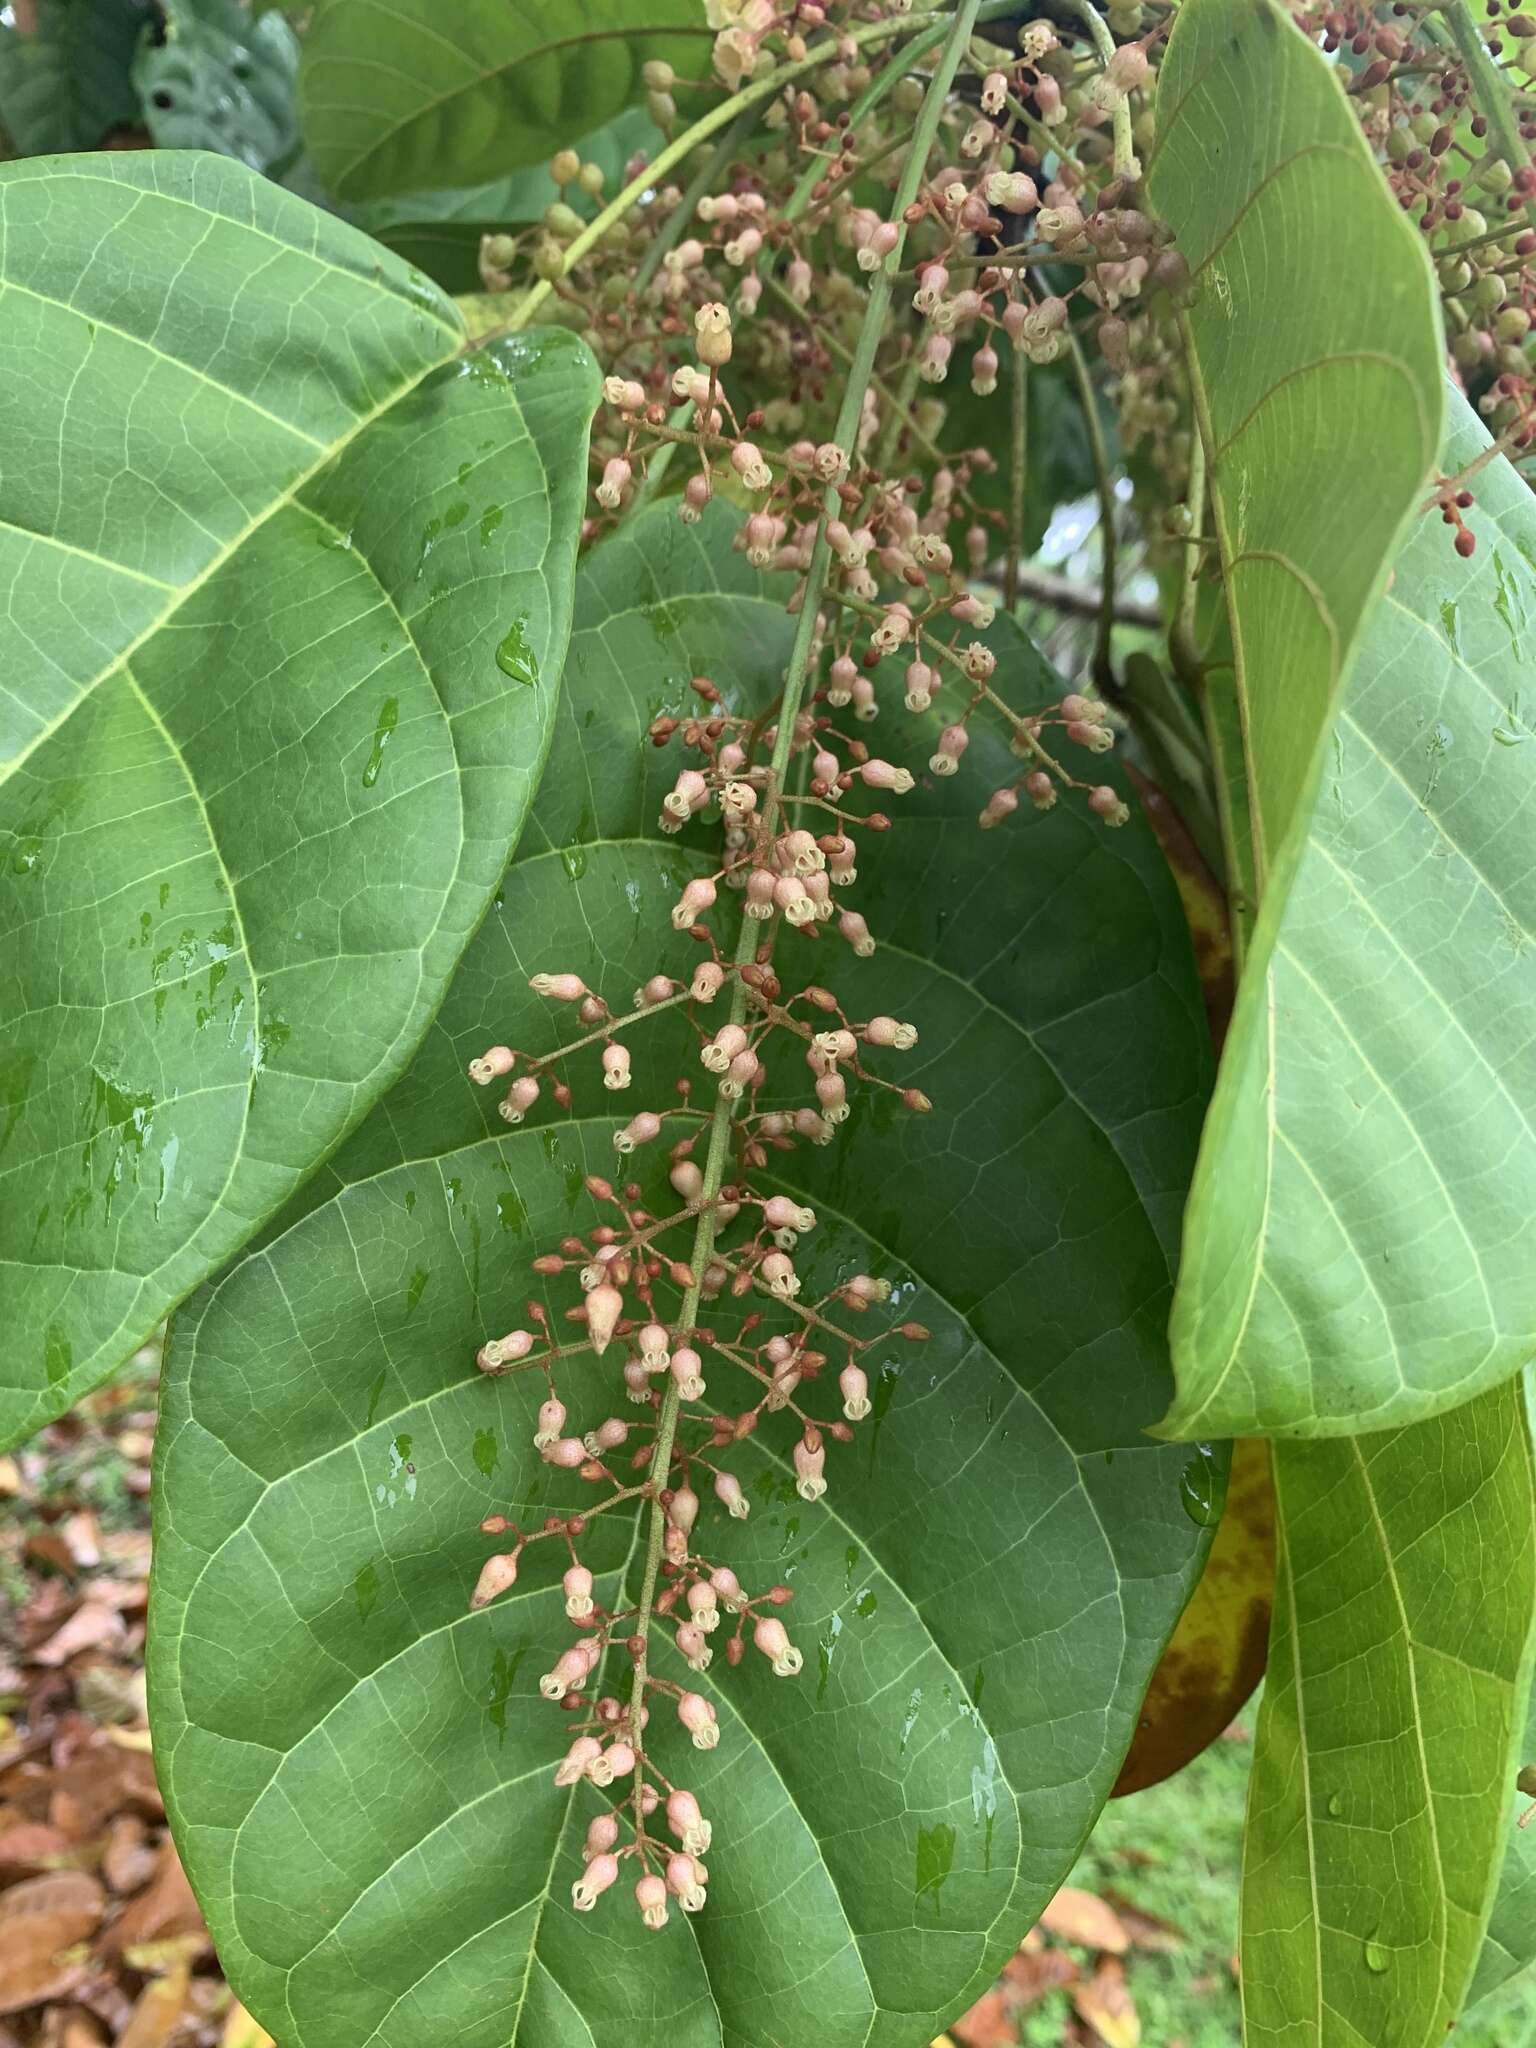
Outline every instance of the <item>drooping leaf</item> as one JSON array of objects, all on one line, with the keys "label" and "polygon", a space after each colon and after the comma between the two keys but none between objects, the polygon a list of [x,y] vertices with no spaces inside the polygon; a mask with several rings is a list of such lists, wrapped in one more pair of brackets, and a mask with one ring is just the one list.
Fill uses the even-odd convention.
[{"label": "drooping leaf", "polygon": [[1136,1732],[1115,1784],[1114,1796],[1127,1796],[1172,1777],[1230,1726],[1265,1674],[1274,1586],[1275,1516],[1268,1444],[1247,1438],[1235,1445],[1222,1515],[1200,1579],[1153,1674],[1138,1714]]},{"label": "drooping leaf", "polygon": [[[482,185],[401,194],[393,198],[362,202],[350,211],[355,222],[452,293],[478,292],[482,286],[478,258],[481,237],[538,220],[558,198],[585,218],[592,218],[599,204],[576,185],[558,188],[543,162]],[[604,196],[610,198],[622,187],[625,166],[636,153],[652,157],[661,145],[662,135],[643,108],[628,108],[595,132],[571,143],[584,164],[595,163],[605,174]]]},{"label": "drooping leaf", "polygon": [[448,11],[435,0],[322,0],[305,41],[300,77],[301,119],[321,180],[341,198],[362,198],[479,184],[551,156],[643,95],[641,68],[652,59],[669,62],[680,76],[695,76],[707,65],[712,41],[700,0],[460,0]]},{"label": "drooping leaf", "polygon": [[[694,530],[658,507],[596,551],[584,571],[555,747],[525,843],[412,1069],[253,1252],[177,1321],[160,1449],[153,1689],[159,1764],[182,1848],[238,1992],[286,2048],[399,2048],[449,2036],[464,2048],[720,2048],[723,2043],[899,2044],[924,2040],[980,1991],[1062,1879],[1115,1774],[1148,1672],[1197,1572],[1203,1537],[1180,1503],[1186,1452],[1149,1446],[1142,1433],[1160,1398],[1169,1255],[1201,1100],[1205,1029],[1173,887],[1141,822],[1112,834],[1064,806],[1009,835],[974,830],[986,778],[1014,772],[1002,745],[973,740],[979,775],[902,798],[890,837],[864,861],[856,894],[883,944],[868,962],[786,936],[789,968],[916,1022],[922,1037],[900,1072],[936,1102],[924,1119],[866,1099],[830,1149],[784,1156],[782,1178],[822,1219],[796,1252],[810,1290],[863,1265],[890,1276],[932,1339],[881,1353],[869,1432],[835,1462],[828,1504],[804,1508],[787,1477],[788,1441],[772,1417],[740,1450],[753,1518],[700,1526],[747,1582],[787,1580],[807,1672],[791,1684],[753,1658],[718,1687],[722,1747],[678,1760],[716,1821],[709,1908],[653,1938],[622,1894],[588,1920],[566,1904],[593,1793],[554,1790],[559,1721],[535,1691],[561,1633],[559,1586],[532,1559],[511,1596],[469,1616],[488,1510],[529,1518],[577,1496],[529,1448],[538,1389],[474,1371],[481,1333],[521,1312],[536,1251],[592,1219],[582,1174],[612,1170],[612,1102],[578,1064],[570,1115],[541,1111],[511,1136],[462,1069],[489,1042],[550,1046],[560,1025],[526,990],[531,971],[570,966],[622,1004],[641,977],[692,958],[666,921],[681,879],[715,865],[701,827],[664,841],[654,819],[677,765],[643,742],[652,716],[691,704],[690,675],[714,676],[734,709],[770,703],[789,644],[784,598],[729,549],[733,517],[718,503]],[[701,1068],[676,1012],[634,1037],[636,1109]],[[592,1560],[611,1591],[634,1555],[617,1512],[592,1525]],[[574,1381],[572,1418],[591,1428],[612,1397]],[[1040,665],[1014,631],[997,630],[1012,680]]]},{"label": "drooping leaf", "polygon": [[1421,492],[1440,439],[1441,361],[1435,285],[1424,246],[1384,181],[1332,68],[1273,0],[1189,0],[1179,9],[1158,83],[1158,142],[1147,172],[1153,204],[1174,228],[1198,290],[1188,317],[1191,378],[1208,459],[1232,630],[1257,883],[1262,900],[1291,821],[1305,810],[1349,655],[1395,539]]},{"label": "drooping leaf", "polygon": [[254,20],[238,0],[161,0],[164,18],[162,32],[142,42],[133,79],[143,102],[143,117],[157,146],[170,149],[207,149],[231,156],[265,172],[292,156],[298,138],[295,98],[299,40],[281,13],[270,9]]},{"label": "drooping leaf", "polygon": [[0,1440],[22,1436],[100,1379],[279,1205],[403,1067],[495,885],[542,759],[566,634],[594,371],[574,338],[554,332],[465,364],[454,308],[360,235],[221,157],[142,152],[0,171],[8,373],[0,383],[0,435],[8,451],[0,504],[0,951],[0,1246],[8,1324],[0,1381]]},{"label": "drooping leaf", "polygon": [[[1536,1044],[1528,1027],[1536,1000],[1536,810],[1530,660],[1536,649],[1536,508],[1524,483],[1502,459],[1477,476],[1476,553],[1464,562],[1433,517],[1410,532],[1357,658],[1289,894],[1265,908],[1240,992],[1192,1197],[1172,1331],[1180,1393],[1169,1431],[1335,1433],[1416,1419],[1448,1408],[1519,1370],[1536,1346],[1536,1269],[1529,1252],[1530,1189],[1536,1182]],[[1453,473],[1487,447],[1486,434],[1459,398],[1442,463]]]},{"label": "drooping leaf", "polygon": [[138,0],[36,0],[35,25],[27,29],[0,22],[0,126],[20,155],[34,155],[93,150],[115,128],[139,119],[139,101],[130,75],[134,54],[148,17]]},{"label": "drooping leaf", "polygon": [[[1486,1934],[1468,1995],[1468,2005],[1498,1989],[1536,1961],[1536,1821],[1528,1818],[1536,1809],[1529,1789],[1529,1769],[1536,1765],[1536,1688],[1534,1684],[1527,1703],[1524,1733],[1516,1750],[1517,1776],[1528,1774],[1506,1816],[1503,1857]],[[1528,1416],[1533,1392],[1532,1377],[1526,1374]]]},{"label": "drooping leaf", "polygon": [[1536,1588],[1536,1512],[1523,1388],[1514,1380],[1441,1417],[1370,1437],[1274,1445],[1280,1540],[1271,1658],[1256,1742],[1244,1862],[1242,1978],[1247,2039],[1340,2048],[1390,2041],[1397,2048],[1437,2048],[1457,2014],[1481,1947],[1525,1721]]}]

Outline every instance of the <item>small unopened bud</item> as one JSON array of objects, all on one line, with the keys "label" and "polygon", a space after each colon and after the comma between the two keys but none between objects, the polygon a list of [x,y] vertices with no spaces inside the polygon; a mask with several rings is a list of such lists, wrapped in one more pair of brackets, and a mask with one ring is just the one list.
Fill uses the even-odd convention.
[{"label": "small unopened bud", "polygon": [[483,1565],[471,1597],[470,1606],[473,1611],[483,1608],[514,1584],[517,1577],[518,1557],[516,1552],[492,1555]]},{"label": "small unopened bud", "polygon": [[485,1085],[494,1079],[504,1077],[512,1071],[515,1061],[515,1056],[512,1050],[501,1044],[488,1049],[483,1055],[469,1063],[468,1074],[479,1085]]}]

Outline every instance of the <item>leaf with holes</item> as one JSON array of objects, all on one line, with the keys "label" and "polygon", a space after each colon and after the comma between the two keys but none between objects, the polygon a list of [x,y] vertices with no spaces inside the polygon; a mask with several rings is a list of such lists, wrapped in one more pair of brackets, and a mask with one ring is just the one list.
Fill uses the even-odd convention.
[{"label": "leaf with holes", "polygon": [[131,77],[134,54],[145,28],[145,15],[134,0],[37,0],[33,24],[24,28],[9,20],[0,23],[0,124],[18,154],[33,155],[92,150],[102,143],[113,129],[139,120],[139,102]]},{"label": "leaf with holes", "polygon": [[[1205,1539],[1180,1502],[1185,1453],[1144,1439],[1167,1386],[1163,1342],[1172,1243],[1201,1109],[1207,1052],[1199,997],[1173,884],[1140,820],[1114,833],[1067,806],[991,835],[975,830],[976,788],[1015,769],[1001,740],[973,739],[981,780],[919,788],[863,867],[856,893],[882,943],[871,960],[787,936],[787,971],[832,980],[856,1007],[912,1017],[922,1036],[901,1072],[937,1105],[921,1118],[866,1095],[831,1148],[781,1155],[781,1180],[822,1218],[795,1254],[808,1291],[860,1267],[887,1275],[932,1339],[872,1353],[875,1413],[814,1509],[796,1499],[782,1417],[739,1446],[752,1519],[700,1523],[746,1582],[787,1581],[806,1673],[786,1683],[755,1657],[719,1684],[720,1749],[685,1765],[715,1823],[709,1907],[653,1937],[618,1894],[585,1920],[567,1902],[594,1793],[555,1790],[560,1719],[536,1694],[562,1630],[559,1582],[536,1551],[511,1596],[470,1616],[487,1512],[536,1518],[581,1496],[530,1448],[540,1387],[475,1372],[476,1344],[522,1312],[536,1252],[593,1219],[582,1176],[613,1169],[613,1118],[590,1055],[572,1071],[576,1105],[509,1133],[463,1069],[489,1042],[552,1046],[560,1024],[526,988],[532,971],[573,968],[620,1006],[643,977],[690,962],[667,917],[681,880],[715,865],[701,826],[665,840],[654,821],[678,765],[643,740],[655,714],[685,709],[690,675],[714,676],[736,711],[770,704],[789,646],[784,584],[765,584],[730,547],[734,518],[717,502],[694,529],[657,507],[600,547],[583,570],[556,743],[524,845],[412,1069],[253,1252],[177,1321],[159,1454],[152,1686],[159,1766],[182,1851],[239,1995],[287,2048],[404,2048],[450,2036],[464,2048],[715,2048],[751,2040],[850,2048],[924,2040],[982,1989],[1066,1875],[1126,1750],[1146,1678],[1196,1576]],[[636,1108],[702,1070],[676,1010],[633,1035]],[[635,1568],[632,1531],[613,1511],[589,1529],[608,1594]],[[1061,691],[1015,628],[994,629],[1009,684]],[[577,1426],[592,1428],[609,1403],[577,1378],[565,1390]]]},{"label": "leaf with holes", "polygon": [[286,1198],[404,1066],[489,898],[528,804],[546,743],[566,636],[595,372],[581,344],[555,330],[465,362],[454,308],[367,239],[222,157],[142,153],[9,165],[0,174],[7,374],[0,386],[0,436],[8,451],[0,510],[0,951],[0,1233],[9,1334],[0,1374],[0,1440],[21,1437],[98,1381]]},{"label": "leaf with holes", "polygon": [[699,0],[473,0],[444,11],[439,0],[322,0],[305,40],[300,76],[301,121],[321,182],[342,198],[368,198],[446,186],[470,186],[540,162],[643,96],[642,66],[664,60],[682,77],[696,76],[708,63],[712,37]]},{"label": "leaf with holes", "polygon": [[238,0],[164,0],[164,33],[143,42],[133,73],[143,103],[144,119],[157,146],[170,149],[208,149],[232,156],[265,172],[291,158],[297,142],[297,118],[294,100],[299,52],[298,38],[281,12],[270,8],[253,21]]},{"label": "leaf with holes", "polygon": [[1536,1590],[1536,1501],[1523,1388],[1512,1380],[1445,1416],[1368,1437],[1273,1446],[1280,1537],[1270,1666],[1256,1737],[1244,1856],[1242,1980],[1247,2038],[1339,2048],[1389,2041],[1397,2048],[1437,2048],[1456,2019],[1481,1947],[1526,1717]]},{"label": "leaf with holes", "polygon": [[[1536,508],[1520,477],[1500,458],[1477,477],[1476,554],[1463,561],[1438,519],[1423,520],[1396,556],[1392,587],[1371,618],[1338,719],[1317,801],[1288,889],[1264,910],[1238,999],[1191,1202],[1172,1331],[1180,1390],[1169,1433],[1342,1433],[1402,1423],[1446,1410],[1517,1372],[1530,1358],[1536,1326],[1536,1269],[1529,1254],[1529,1190],[1536,1185],[1536,1045],[1528,1025],[1536,1002],[1535,716],[1528,676],[1536,639]],[[1454,473],[1487,447],[1487,435],[1458,397],[1442,462]]]}]

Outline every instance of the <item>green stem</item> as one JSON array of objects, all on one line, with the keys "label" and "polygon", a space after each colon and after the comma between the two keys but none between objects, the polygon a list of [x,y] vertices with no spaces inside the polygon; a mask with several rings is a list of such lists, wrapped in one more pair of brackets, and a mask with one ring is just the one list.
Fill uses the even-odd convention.
[{"label": "green stem", "polygon": [[1203,671],[1196,631],[1196,609],[1202,560],[1201,529],[1204,521],[1206,465],[1204,440],[1197,426],[1191,436],[1189,476],[1185,503],[1191,524],[1183,546],[1181,578],[1174,620],[1169,637],[1170,662],[1175,672],[1198,696]]},{"label": "green stem", "polygon": [[668,253],[674,248],[694,215],[699,201],[709,190],[740,144],[750,132],[760,115],[760,107],[755,104],[742,110],[681,195],[668,220],[647,249],[635,274],[633,288],[637,298],[643,294]]},{"label": "green stem", "polygon": [[1005,604],[1011,613],[1017,602],[1024,516],[1027,457],[1028,356],[1021,346],[1014,346],[1012,353],[1011,416],[1009,489],[1009,525],[1004,590]]},{"label": "green stem", "polygon": [[[1134,160],[1134,150],[1129,102],[1126,94],[1120,93],[1117,98],[1112,115],[1114,146],[1114,171],[1116,176],[1129,176]],[[1102,66],[1106,69],[1115,55],[1116,44],[1107,23],[1091,0],[1072,0],[1072,4],[1087,28]]]},{"label": "green stem", "polygon": [[[942,54],[914,128],[912,147],[893,203],[892,216],[898,226],[898,244],[872,282],[835,429],[836,444],[851,453],[856,440],[865,393],[884,328],[905,233],[903,214],[914,198],[959,59],[978,16],[981,0],[959,0]],[[806,579],[778,717],[778,728],[761,815],[764,834],[775,830],[799,710],[807,681],[830,557],[825,524],[841,509],[836,487],[829,484]],[[669,1472],[682,1401],[675,1380],[664,1395],[650,1470],[656,1487],[635,1630],[642,1646],[635,1658],[630,1720],[637,1751],[648,1670],[650,1621],[665,1542],[666,1512],[658,1495]],[[692,1328],[698,1315],[702,1277],[715,1252],[717,1206],[730,1147],[732,1103],[718,1094],[712,1117],[691,1265],[694,1277],[679,1310],[679,1326]],[[756,924],[743,916],[735,954],[737,967],[751,963],[757,947]],[[729,1019],[738,1025],[746,1018],[747,988],[739,973],[733,979]],[[639,1798],[642,1770],[637,1764],[634,1795]]]},{"label": "green stem", "polygon": [[[1514,174],[1529,169],[1531,159],[1520,132],[1508,81],[1489,53],[1467,0],[1446,0],[1441,11],[1451,39],[1465,67],[1478,106],[1487,119],[1492,146]],[[1536,195],[1529,195],[1525,203],[1527,217],[1536,223]]]}]

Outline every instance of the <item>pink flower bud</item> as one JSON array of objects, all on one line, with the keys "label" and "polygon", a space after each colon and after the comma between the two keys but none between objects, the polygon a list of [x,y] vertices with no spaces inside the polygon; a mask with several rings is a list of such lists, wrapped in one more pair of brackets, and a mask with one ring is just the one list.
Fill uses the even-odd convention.
[{"label": "pink flower bud", "polygon": [[538,1414],[538,1428],[534,1440],[535,1447],[543,1451],[558,1439],[564,1430],[567,1414],[564,1404],[557,1398],[551,1397],[541,1404]]},{"label": "pink flower bud", "polygon": [[696,1912],[702,1909],[707,1900],[701,1867],[690,1853],[670,1855],[667,1862],[665,1881],[668,1891],[677,1898],[685,1912]]},{"label": "pink flower bud", "polygon": [[564,1002],[578,1002],[589,995],[589,991],[579,975],[568,973],[541,973],[533,976],[529,984],[534,993],[544,997]]},{"label": "pink flower bud", "polygon": [[734,1519],[747,1519],[750,1507],[739,1480],[734,1474],[722,1471],[715,1476],[713,1491]]},{"label": "pink flower bud", "polygon": [[680,1788],[671,1792],[666,1803],[667,1823],[690,1855],[703,1855],[709,1852],[712,1839],[712,1825],[703,1817],[696,1796],[689,1791]]},{"label": "pink flower bud", "polygon": [[839,1387],[843,1397],[843,1413],[850,1422],[857,1422],[867,1418],[872,1411],[868,1393],[867,1375],[858,1365],[849,1363],[839,1375]]},{"label": "pink flower bud", "polygon": [[605,1088],[616,1091],[628,1088],[631,1078],[631,1059],[627,1047],[619,1044],[611,1044],[603,1048],[602,1061]]},{"label": "pink flower bud", "polygon": [[668,1520],[687,1535],[695,1525],[700,1505],[698,1497],[691,1488],[684,1486],[674,1490],[672,1499],[666,1511]]},{"label": "pink flower bud", "polygon": [[619,1837],[619,1823],[616,1815],[609,1812],[594,1817],[587,1827],[583,1855],[589,1861],[612,1850]]},{"label": "pink flower bud", "polygon": [[504,1100],[498,1106],[499,1113],[506,1122],[514,1125],[522,1122],[528,1109],[537,1101],[540,1091],[539,1080],[529,1074],[515,1079]]},{"label": "pink flower bud", "polygon": [[571,1896],[573,1907],[578,1911],[591,1911],[599,1896],[616,1881],[619,1874],[619,1863],[617,1857],[606,1851],[595,1856],[588,1862],[582,1875],[573,1883]]},{"label": "pink flower bud", "polygon": [[664,1372],[669,1362],[669,1342],[666,1330],[658,1324],[650,1323],[642,1327],[638,1335],[638,1341],[642,1363],[648,1372]]},{"label": "pink flower bud", "polygon": [[574,1437],[566,1437],[555,1440],[543,1448],[543,1457],[546,1462],[560,1469],[577,1469],[586,1462],[589,1454],[582,1439]]},{"label": "pink flower bud", "polygon": [[731,1567],[719,1566],[710,1573],[709,1583],[729,1612],[738,1612],[743,1602],[743,1596],[739,1580]]},{"label": "pink flower bud", "polygon": [[503,1044],[490,1047],[481,1057],[470,1062],[468,1070],[471,1078],[479,1085],[485,1085],[494,1079],[503,1077],[512,1071],[515,1060],[514,1052]]},{"label": "pink flower bud", "polygon": [[715,961],[706,961],[695,970],[689,992],[697,1002],[711,1002],[723,984],[725,977],[724,969]]},{"label": "pink flower bud", "polygon": [[584,1735],[574,1741],[556,1770],[555,1785],[562,1788],[575,1784],[586,1775],[591,1764],[601,1753],[601,1745],[596,1739]]},{"label": "pink flower bud", "polygon": [[827,1489],[823,1473],[826,1452],[819,1440],[813,1445],[803,1438],[794,1446],[793,1461],[797,1476],[797,1492],[804,1501],[813,1502],[823,1496]]},{"label": "pink flower bud", "polygon": [[482,1609],[514,1584],[517,1577],[518,1557],[516,1552],[492,1555],[482,1567],[470,1600],[471,1610]]},{"label": "pink flower bud", "polygon": [[699,1580],[690,1585],[686,1596],[689,1611],[697,1625],[707,1633],[712,1633],[718,1625],[719,1619],[716,1590],[709,1580]]},{"label": "pink flower bud", "polygon": [[715,883],[707,878],[696,878],[687,884],[671,913],[671,921],[675,929],[685,930],[713,905],[716,899]]},{"label": "pink flower bud", "polygon": [[592,1289],[586,1297],[587,1325],[595,1354],[601,1356],[610,1341],[623,1308],[623,1298],[619,1290],[603,1282]]},{"label": "pink flower bud", "polygon": [[839,914],[838,927],[840,934],[851,945],[857,957],[869,957],[877,950],[865,919],[860,913],[846,910]]},{"label": "pink flower bud", "polygon": [[653,1141],[660,1133],[662,1126],[660,1117],[651,1111],[638,1113],[625,1127],[614,1134],[613,1143],[616,1151],[622,1154],[631,1153],[639,1146]]},{"label": "pink flower bud", "polygon": [[865,786],[904,795],[914,787],[914,779],[910,772],[883,760],[877,758],[863,762],[857,771]]},{"label": "pink flower bud", "polygon": [[589,1569],[574,1564],[565,1572],[562,1583],[565,1596],[565,1610],[569,1620],[580,1621],[589,1618],[594,1611],[593,1588],[593,1576]]},{"label": "pink flower bud", "polygon": [[803,1667],[803,1653],[792,1645],[783,1623],[774,1616],[759,1618],[755,1625],[753,1637],[755,1646],[761,1653],[770,1658],[775,1676],[796,1676]]},{"label": "pink flower bud", "polygon": [[1088,799],[1089,808],[1109,825],[1118,827],[1123,825],[1129,820],[1129,810],[1112,786],[1102,785],[1091,789]]},{"label": "pink flower bud", "polygon": [[678,1387],[682,1399],[692,1401],[702,1399],[705,1389],[701,1360],[698,1353],[690,1347],[681,1347],[672,1353],[670,1365],[671,1374]]},{"label": "pink flower bud", "polygon": [[641,1878],[635,1886],[635,1896],[644,1924],[652,1930],[659,1930],[666,1925],[668,1917],[666,1884],[660,1876],[648,1875]]},{"label": "pink flower bud", "polygon": [[719,1741],[719,1730],[714,1708],[706,1699],[695,1693],[682,1693],[677,1702],[678,1718],[692,1738],[695,1748],[704,1751],[715,1749]]}]

